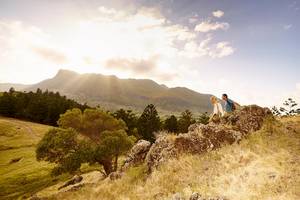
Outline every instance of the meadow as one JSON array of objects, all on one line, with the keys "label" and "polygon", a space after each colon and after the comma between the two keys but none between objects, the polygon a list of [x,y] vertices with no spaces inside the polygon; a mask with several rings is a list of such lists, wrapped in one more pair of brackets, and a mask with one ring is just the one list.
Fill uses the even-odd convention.
[{"label": "meadow", "polygon": [[28,197],[32,194],[48,186],[55,184],[60,181],[66,180],[71,175],[65,175],[57,177],[52,177],[49,175],[53,165],[43,162],[36,161],[35,154],[35,146],[45,133],[49,130],[50,126],[8,118],[1,117],[0,120],[0,199],[15,199],[23,197]]}]

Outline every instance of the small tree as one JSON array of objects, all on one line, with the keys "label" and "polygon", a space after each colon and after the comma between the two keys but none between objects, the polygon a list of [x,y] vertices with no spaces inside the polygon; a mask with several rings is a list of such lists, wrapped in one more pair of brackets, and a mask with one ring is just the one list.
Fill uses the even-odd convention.
[{"label": "small tree", "polygon": [[271,112],[272,110],[273,115],[278,116],[282,115],[281,114],[280,110],[275,106],[273,106]]},{"label": "small tree", "polygon": [[166,119],[164,123],[164,129],[170,132],[177,133],[178,129],[178,125],[177,118],[173,115],[172,115]]},{"label": "small tree", "polygon": [[129,138],[124,130],[119,130],[115,131],[103,131],[100,138],[101,142],[96,152],[99,154],[99,157],[109,157],[113,156],[114,158],[114,166],[113,170],[116,171],[118,167],[118,160],[119,156],[123,154],[129,150],[133,145],[135,141],[135,137],[133,136],[129,136]]},{"label": "small tree", "polygon": [[154,132],[158,131],[160,128],[160,119],[157,111],[154,105],[153,104],[149,104],[144,110],[138,121],[138,131],[142,138],[149,141],[153,143],[155,140]]},{"label": "small tree", "polygon": [[292,98],[288,98],[283,104],[283,106],[278,109],[278,108],[274,106],[272,109],[272,113],[277,116],[281,116],[280,115],[284,116],[288,116],[295,115],[300,113],[300,108],[297,108],[297,104],[298,105]]},{"label": "small tree", "polygon": [[207,112],[203,113],[202,113],[197,120],[198,123],[205,124],[205,125],[209,123],[209,120],[210,118]]},{"label": "small tree", "polygon": [[195,123],[196,121],[193,117],[192,113],[190,112],[192,111],[186,110],[183,112],[182,112],[180,117],[178,121],[178,126],[179,132],[184,133],[188,132],[188,129],[190,125]]},{"label": "small tree", "polygon": [[93,109],[87,109],[83,112],[79,109],[72,109],[61,115],[58,123],[61,128],[49,131],[42,139],[39,143],[36,151],[37,155],[37,160],[43,160],[57,164],[57,166],[54,170],[54,174],[57,174],[67,172],[72,172],[80,168],[81,163],[87,162],[91,164],[98,163],[103,166],[106,175],[117,169],[117,165],[119,156],[125,153],[133,144],[136,139],[132,136],[127,136],[125,131],[126,127],[124,122],[116,119],[112,116],[104,111]]}]

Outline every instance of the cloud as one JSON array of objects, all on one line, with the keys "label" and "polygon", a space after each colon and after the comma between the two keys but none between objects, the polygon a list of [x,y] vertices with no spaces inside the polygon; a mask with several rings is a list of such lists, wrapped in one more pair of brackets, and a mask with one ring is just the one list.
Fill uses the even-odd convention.
[{"label": "cloud", "polygon": [[0,55],[13,56],[11,55],[18,56],[19,59],[24,56],[29,57],[24,60],[31,58],[34,60],[33,55],[29,55],[31,52],[37,55],[45,61],[48,61],[52,63],[56,63],[61,64],[67,62],[67,57],[60,51],[55,49],[55,47],[49,47],[52,45],[49,41],[50,37],[37,27],[24,24],[20,21],[0,21],[0,44],[4,51],[1,55],[1,49],[0,51]]},{"label": "cloud", "polygon": [[221,30],[225,30],[229,29],[230,25],[228,23],[224,22],[220,23],[221,22],[215,22],[205,21],[203,22],[202,22],[196,26],[194,30],[198,32],[204,32],[204,33],[212,31]]},{"label": "cloud", "polygon": [[[31,83],[35,82],[40,81],[45,78],[49,77],[49,73],[53,73],[57,68],[53,64],[53,60],[49,60],[51,56],[52,59],[56,58],[57,61],[63,61],[62,57],[49,51],[40,51],[38,56],[37,52],[34,52],[32,48],[37,47],[41,49],[34,49],[38,51],[42,49],[57,49],[52,41],[50,36],[38,27],[19,21],[9,20],[0,20],[0,76],[3,81],[12,82],[16,82]],[[48,59],[42,58],[41,54],[49,54]],[[50,57],[51,52],[52,54]]]},{"label": "cloud", "polygon": [[198,20],[196,17],[192,17],[190,18],[189,19],[189,23],[192,24],[196,23]]},{"label": "cloud", "polygon": [[153,57],[155,58],[145,59],[140,59],[130,58],[132,59],[124,58],[116,58],[110,59],[106,61],[106,67],[110,68],[111,69],[115,69],[125,71],[130,71],[135,73],[133,74],[145,74],[153,71],[156,67],[156,62],[157,58]]},{"label": "cloud", "polygon": [[213,12],[212,11],[213,16],[218,18],[222,18],[220,17],[224,16],[224,12],[220,10],[218,10]]},{"label": "cloud", "polygon": [[284,30],[288,30],[292,28],[292,24],[287,24],[289,25],[284,25],[283,28]]},{"label": "cloud", "polygon": [[299,5],[297,1],[292,1],[294,2],[290,3],[288,7],[291,9],[292,9],[297,12],[298,11],[300,10]]},{"label": "cloud", "polygon": [[[228,43],[222,45],[218,44],[217,38],[212,35],[208,38],[198,33],[219,30],[225,30],[229,28],[229,24],[216,22],[205,21],[197,25],[195,29],[189,27],[190,25],[176,23],[171,21],[163,15],[159,8],[150,8],[146,7],[132,8],[130,10],[102,7],[97,8],[97,12],[92,11],[88,15],[78,18],[74,18],[72,26],[60,30],[53,35],[48,34],[39,28],[22,22],[0,20],[0,66],[14,66],[15,70],[20,68],[38,72],[41,66],[49,67],[50,74],[57,69],[53,64],[60,64],[60,67],[76,70],[80,72],[93,72],[101,70],[102,73],[109,74],[114,73],[122,77],[128,77],[134,75],[138,78],[147,76],[150,78],[163,80],[167,81],[176,78],[182,71],[177,72],[177,66],[187,61],[191,58],[199,58],[203,56],[214,58],[220,58],[229,55],[234,51],[230,51],[231,45]],[[0,74],[14,74],[15,71],[5,67],[5,72],[2,68]],[[193,23],[199,20],[197,15],[193,15],[194,20],[189,21]]]},{"label": "cloud", "polygon": [[46,47],[32,47],[32,51],[34,52],[42,58],[51,62],[58,64],[62,64],[67,63],[68,60],[66,55],[63,53],[55,49]]},{"label": "cloud", "polygon": [[117,14],[117,11],[116,10],[112,8],[109,8],[102,6],[98,8],[99,12],[105,15],[113,15]]},{"label": "cloud", "polygon": [[180,76],[178,75],[180,74],[172,72],[170,73],[163,73],[157,74],[157,76],[158,80],[163,81],[172,81]]},{"label": "cloud", "polygon": [[220,58],[228,56],[234,53],[235,50],[234,49],[230,44],[229,42],[224,41],[222,42],[217,43],[215,49],[212,50],[209,54],[211,57],[216,58]]},{"label": "cloud", "polygon": [[206,39],[203,40],[199,43],[193,41],[185,44],[183,51],[181,51],[181,55],[182,55],[189,58],[195,58],[203,56],[208,56],[212,58],[222,58],[230,55],[234,53],[235,49],[231,46],[229,42],[225,41],[219,42],[215,44],[211,44],[213,39],[211,35],[208,35]]}]

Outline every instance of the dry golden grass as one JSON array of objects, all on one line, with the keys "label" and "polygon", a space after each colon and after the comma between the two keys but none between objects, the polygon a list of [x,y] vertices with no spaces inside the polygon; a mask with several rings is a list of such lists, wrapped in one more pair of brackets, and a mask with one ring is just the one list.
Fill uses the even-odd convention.
[{"label": "dry golden grass", "polygon": [[183,155],[178,159],[171,160],[166,163],[147,177],[144,166],[142,166],[130,169],[123,178],[115,181],[105,180],[94,186],[85,187],[75,192],[67,192],[52,198],[55,199],[92,199],[111,200],[170,199],[175,193],[179,193],[186,199],[194,192],[198,192],[205,196],[224,196],[232,200],[246,200],[263,199],[274,200],[278,199],[287,200],[295,200],[300,199],[300,117],[282,119],[282,123],[267,120],[262,130],[254,133],[239,144],[235,144],[230,146],[225,146],[218,150],[206,153],[202,155]]}]

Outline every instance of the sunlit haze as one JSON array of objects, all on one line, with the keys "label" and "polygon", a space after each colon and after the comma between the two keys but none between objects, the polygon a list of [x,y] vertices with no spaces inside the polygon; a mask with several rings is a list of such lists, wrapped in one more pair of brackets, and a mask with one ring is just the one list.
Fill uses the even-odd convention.
[{"label": "sunlit haze", "polygon": [[67,69],[82,73],[114,74],[120,78],[148,78],[171,87],[180,86],[189,88],[201,93],[213,94],[219,97],[225,93],[242,104],[257,104],[265,106],[279,105],[286,97],[293,97],[300,101],[300,52],[299,48],[300,40],[300,1],[291,0],[223,1],[200,0],[196,1],[188,0],[144,1],[132,0],[92,1],[80,0],[73,1],[67,0],[56,1],[36,0],[19,1],[15,0],[0,0],[0,83],[20,83],[29,84],[38,82],[55,75],[59,69]]}]

